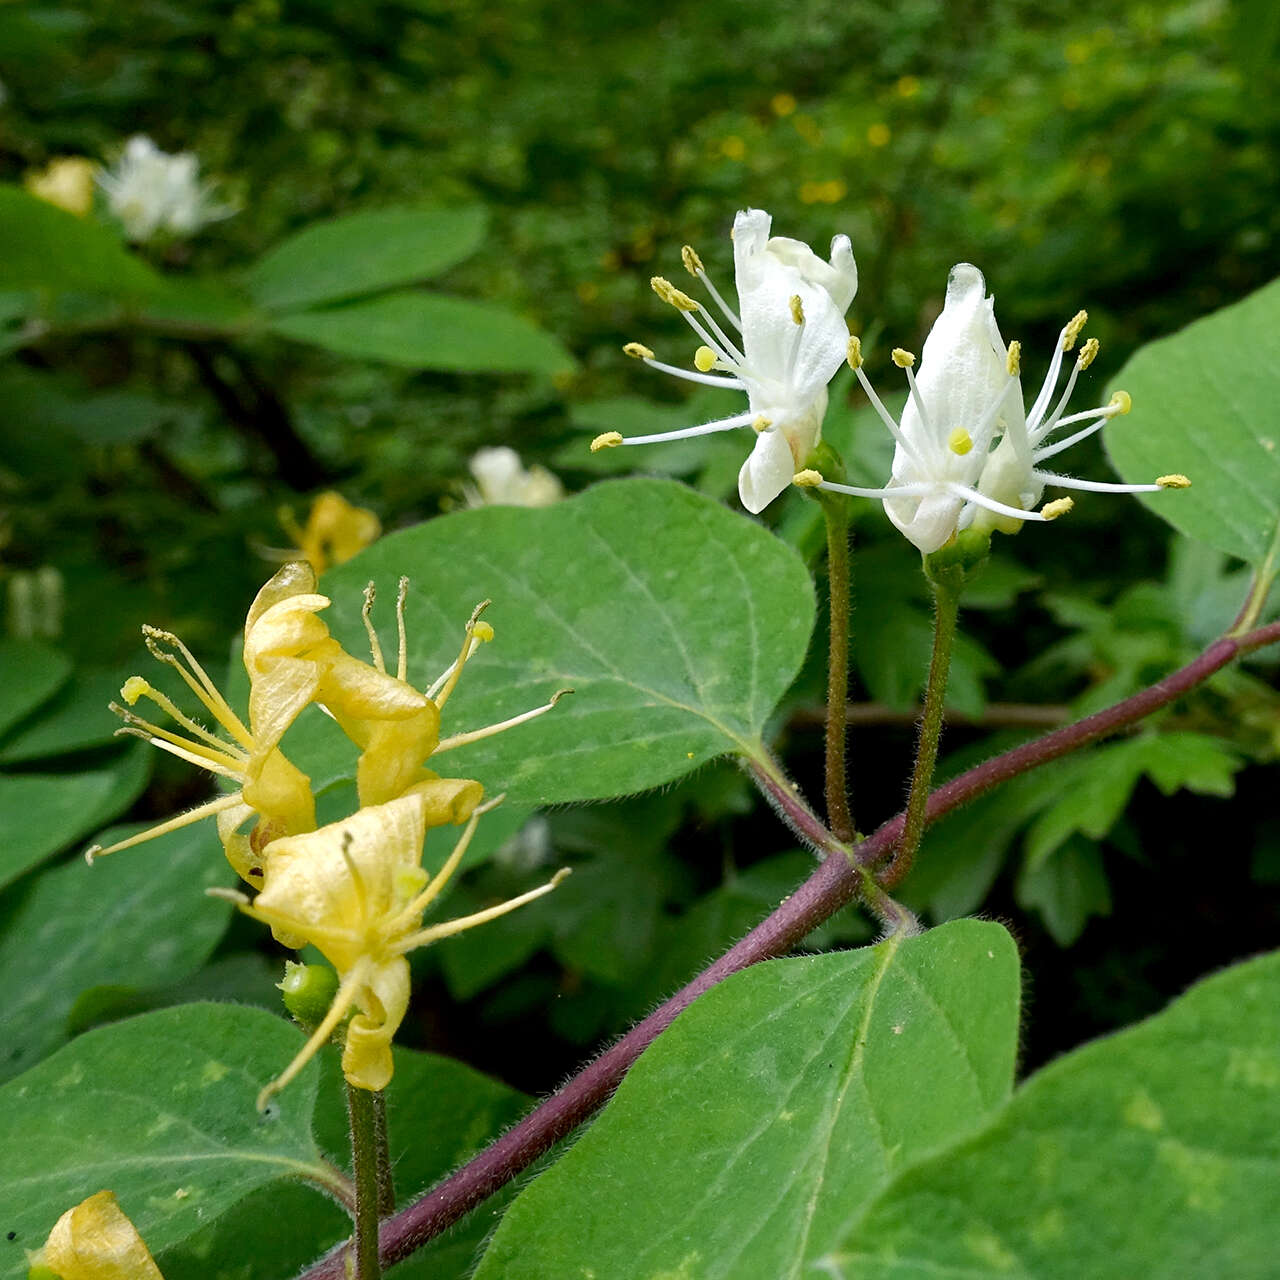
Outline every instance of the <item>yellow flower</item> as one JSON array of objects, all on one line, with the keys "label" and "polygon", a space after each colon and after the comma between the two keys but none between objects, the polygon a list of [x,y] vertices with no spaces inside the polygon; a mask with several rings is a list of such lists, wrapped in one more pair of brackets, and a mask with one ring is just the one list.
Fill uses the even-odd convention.
[{"label": "yellow flower", "polygon": [[44,169],[29,172],[24,179],[25,190],[43,200],[78,216],[84,217],[91,211],[93,202],[95,164],[85,157],[59,157],[51,161]]},{"label": "yellow flower", "polygon": [[295,540],[298,554],[310,563],[317,573],[322,573],[330,566],[344,563],[375,541],[381,535],[381,524],[374,511],[354,506],[336,491],[327,491],[314,498],[305,527],[299,526],[292,512],[287,507],[280,510],[279,519],[286,532]]},{"label": "yellow flower", "polygon": [[113,1192],[104,1189],[63,1214],[55,1224],[45,1245],[30,1257],[30,1280],[124,1280],[164,1280],[148,1249],[133,1224],[120,1208]]},{"label": "yellow flower", "polygon": [[479,817],[494,804],[472,809],[467,827],[434,879],[421,866],[424,839],[431,822],[431,803],[423,794],[415,793],[358,810],[353,816],[306,834],[283,837],[269,847],[265,887],[253,901],[234,891],[210,891],[235,901],[246,914],[315,946],[335,968],[341,981],[329,1011],[292,1063],[258,1095],[259,1109],[294,1077],[332,1035],[350,1009],[356,1009],[346,1033],[341,1067],[351,1085],[370,1090],[382,1090],[393,1075],[391,1041],[406,1012],[410,988],[408,952],[502,915],[550,891],[567,873],[567,869],[539,888],[476,914],[422,928],[422,915],[456,870],[473,836]]},{"label": "yellow flower", "polygon": [[[145,697],[161,708],[183,732],[175,732],[143,719],[123,705],[111,706],[127,723],[119,732],[133,734],[178,757],[240,784],[240,788],[107,849],[90,848],[87,859],[124,849],[214,814],[229,862],[242,878],[258,887],[262,882],[262,850],[273,838],[315,828],[314,803],[308,778],[285,758],[279,747],[285,732],[317,692],[326,662],[342,652],[316,613],[331,602],[315,592],[315,574],[309,566],[298,561],[282,568],[259,592],[247,615],[244,636],[244,661],[250,679],[249,726],[243,723],[194,657],[176,636],[150,627],[143,631],[151,655],[175,669],[225,734],[221,737],[182,713],[167,696],[136,675],[122,687],[122,697],[130,707]],[[249,836],[237,835],[239,828],[255,814],[259,820]]]}]

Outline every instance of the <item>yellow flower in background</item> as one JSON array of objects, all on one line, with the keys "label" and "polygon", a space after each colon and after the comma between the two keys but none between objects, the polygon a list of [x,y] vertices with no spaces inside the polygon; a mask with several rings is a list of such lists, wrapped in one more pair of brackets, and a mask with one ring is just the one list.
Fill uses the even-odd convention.
[{"label": "yellow flower in background", "polygon": [[316,947],[335,968],[341,981],[330,1009],[293,1061],[258,1095],[259,1110],[277,1092],[288,1084],[333,1034],[349,1011],[356,1009],[346,1033],[342,1067],[348,1082],[371,1091],[385,1088],[393,1073],[391,1042],[405,1014],[410,990],[409,952],[498,917],[550,891],[568,872],[564,869],[543,886],[494,907],[464,917],[423,928],[422,915],[454,874],[473,836],[480,816],[493,805],[473,808],[466,828],[439,872],[432,878],[421,865],[425,833],[433,825],[430,800],[421,793],[362,808],[350,817],[312,832],[276,840],[268,849],[266,885],[253,901],[233,891],[210,891],[235,901],[246,914]]},{"label": "yellow flower in background", "polygon": [[297,550],[287,553],[291,559],[299,557],[308,561],[319,575],[331,566],[344,563],[378,539],[382,530],[379,518],[373,511],[353,506],[337,491],[326,491],[314,498],[305,527],[299,525],[291,510],[283,507],[278,514],[281,525],[295,542]]},{"label": "yellow flower in background", "polygon": [[104,1189],[63,1214],[55,1224],[45,1245],[30,1257],[29,1280],[163,1280],[162,1274],[133,1224],[120,1208],[113,1192]]},{"label": "yellow flower in background", "polygon": [[95,164],[85,157],[60,157],[54,159],[43,169],[29,172],[24,179],[24,186],[28,192],[43,200],[80,217],[88,216],[93,204]]}]

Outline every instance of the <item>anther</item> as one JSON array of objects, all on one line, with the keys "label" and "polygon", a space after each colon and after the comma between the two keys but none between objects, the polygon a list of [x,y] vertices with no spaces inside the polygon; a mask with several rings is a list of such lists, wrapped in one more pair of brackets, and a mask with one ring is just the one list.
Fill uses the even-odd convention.
[{"label": "anther", "polygon": [[590,445],[590,451],[594,453],[606,448],[617,447],[623,443],[623,436],[618,431],[608,431],[599,435],[593,439]]},{"label": "anther", "polygon": [[804,488],[815,488],[821,486],[824,482],[824,478],[820,472],[815,469],[805,469],[794,475],[792,481],[793,485]]},{"label": "anther", "polygon": [[863,364],[862,352],[860,338],[856,335],[850,335],[847,348],[847,361],[851,369],[856,372]]},{"label": "anther", "polygon": [[483,643],[488,643],[494,639],[495,633],[494,628],[488,622],[482,621],[477,621],[471,628],[472,637],[478,642]]},{"label": "anther", "polygon": [[703,263],[695,249],[687,244],[682,247],[681,254],[683,264],[690,275],[696,278],[704,269]]},{"label": "anther", "polygon": [[699,304],[689,296],[678,289],[663,277],[656,276],[651,279],[651,287],[661,300],[683,311],[692,312],[700,309]]},{"label": "anther", "polygon": [[1088,312],[1082,309],[1069,321],[1064,331],[1062,348],[1065,353],[1072,350],[1088,319]]},{"label": "anther", "polygon": [[135,705],[139,698],[144,696],[150,692],[151,687],[147,681],[139,676],[131,676],[125,682],[120,691],[121,696],[129,706]]},{"label": "anther", "polygon": [[753,429],[758,435],[772,426],[772,421],[763,415],[758,415],[751,424]]},{"label": "anther", "polygon": [[798,325],[804,325],[804,311],[801,297],[797,294],[790,297],[790,307],[791,317],[794,323]]},{"label": "anther", "polygon": [[948,439],[948,447],[950,451],[959,456],[967,455],[973,449],[973,441],[971,435],[965,428],[957,426],[950,433]]},{"label": "anther", "polygon": [[708,346],[704,345],[699,347],[695,353],[694,360],[695,368],[699,371],[705,373],[709,372],[714,368],[717,357],[713,349]]},{"label": "anther", "polygon": [[1073,509],[1074,503],[1068,496],[1051,501],[1043,506],[1040,513],[1047,521],[1052,521],[1066,514]]},{"label": "anther", "polygon": [[916,358],[914,354],[902,348],[895,348],[892,352],[892,359],[894,364],[903,369],[911,368],[914,365]]},{"label": "anther", "polygon": [[1132,405],[1131,395],[1122,390],[1117,390],[1109,400],[1108,406],[1115,414],[1124,415],[1130,412]]},{"label": "anther", "polygon": [[1095,338],[1089,338],[1083,344],[1077,358],[1077,368],[1082,371],[1088,368],[1097,356],[1099,349],[1099,341]]},{"label": "anther", "polygon": [[1163,489],[1185,489],[1191,487],[1191,482],[1188,477],[1180,473],[1171,473],[1157,478],[1156,483]]},{"label": "anther", "polygon": [[1017,377],[1020,373],[1020,367],[1021,345],[1020,341],[1015,340],[1010,342],[1007,354],[1006,363],[1007,374],[1011,377]]},{"label": "anther", "polygon": [[623,352],[630,357],[637,359],[646,360],[654,358],[654,352],[646,346],[638,342],[629,342],[622,347]]}]

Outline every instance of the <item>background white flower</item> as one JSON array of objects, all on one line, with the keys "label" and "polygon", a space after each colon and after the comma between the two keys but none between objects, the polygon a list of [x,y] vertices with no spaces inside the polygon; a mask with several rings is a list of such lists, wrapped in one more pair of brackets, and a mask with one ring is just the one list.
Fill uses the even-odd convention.
[{"label": "background white flower", "polygon": [[106,194],[110,210],[121,222],[129,241],[143,242],[162,232],[179,237],[190,236],[209,223],[230,216],[236,211],[234,207],[214,199],[212,184],[199,181],[197,156],[189,152],[171,154],[163,152],[146,135],[137,135],[129,139],[115,168],[98,174],[98,182]]},{"label": "background white flower", "polygon": [[464,494],[470,506],[501,505],[540,507],[550,505],[563,497],[564,491],[559,478],[546,468],[536,464],[528,469],[524,467],[517,452],[508,446],[484,447],[473,455],[467,465],[476,483],[463,485]]}]

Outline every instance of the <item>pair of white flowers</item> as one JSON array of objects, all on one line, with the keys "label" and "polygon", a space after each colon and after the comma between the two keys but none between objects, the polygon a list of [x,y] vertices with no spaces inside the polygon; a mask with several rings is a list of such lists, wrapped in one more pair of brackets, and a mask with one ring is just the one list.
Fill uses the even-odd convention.
[{"label": "pair of white flowers", "polygon": [[106,195],[109,208],[122,224],[127,238],[133,242],[146,242],[161,232],[178,238],[193,235],[209,223],[230,216],[236,208],[214,198],[212,184],[199,180],[199,164],[196,156],[189,152],[170,154],[161,150],[146,135],[136,135],[128,140],[120,159],[114,168],[98,174],[98,182]]},{"label": "pair of white flowers", "polygon": [[[649,349],[633,342],[625,350],[645,363],[688,380],[746,390],[749,412],[674,432],[627,438],[611,431],[595,438],[592,449],[673,439],[751,426],[758,437],[739,475],[742,505],[757,514],[792,483],[882,500],[891,521],[926,555],[966,527],[1015,531],[1025,520],[1050,520],[1070,509],[1070,499],[1059,499],[1036,510],[1046,487],[1129,493],[1187,486],[1185,477],[1170,474],[1149,485],[1121,485],[1075,479],[1043,469],[1041,464],[1129,409],[1129,397],[1118,391],[1108,404],[1082,413],[1063,415],[1076,380],[1098,352],[1096,339],[1081,343],[1061,395],[1058,387],[1065,355],[1075,350],[1087,315],[1081,311],[1062,331],[1042,388],[1028,411],[1020,383],[1020,344],[1002,341],[980,270],[961,263],[950,274],[944,309],[926,339],[917,375],[914,355],[896,349],[893,361],[906,372],[910,394],[900,420],[891,416],[864,375],[859,341],[849,335],[844,316],[857,290],[857,272],[848,237],[836,236],[827,262],[800,241],[770,236],[771,218],[761,210],[740,211],[732,231],[740,317],[714,287],[694,250],[684,249],[685,268],[708,290],[728,329],[706,308],[659,276],[652,281],[656,293],[679,310],[702,341],[692,371],[659,362]],[[889,483],[880,489],[831,483],[806,465],[820,439],[829,383],[846,358],[896,443]],[[1068,425],[1078,428],[1064,437],[1049,438]]]}]

